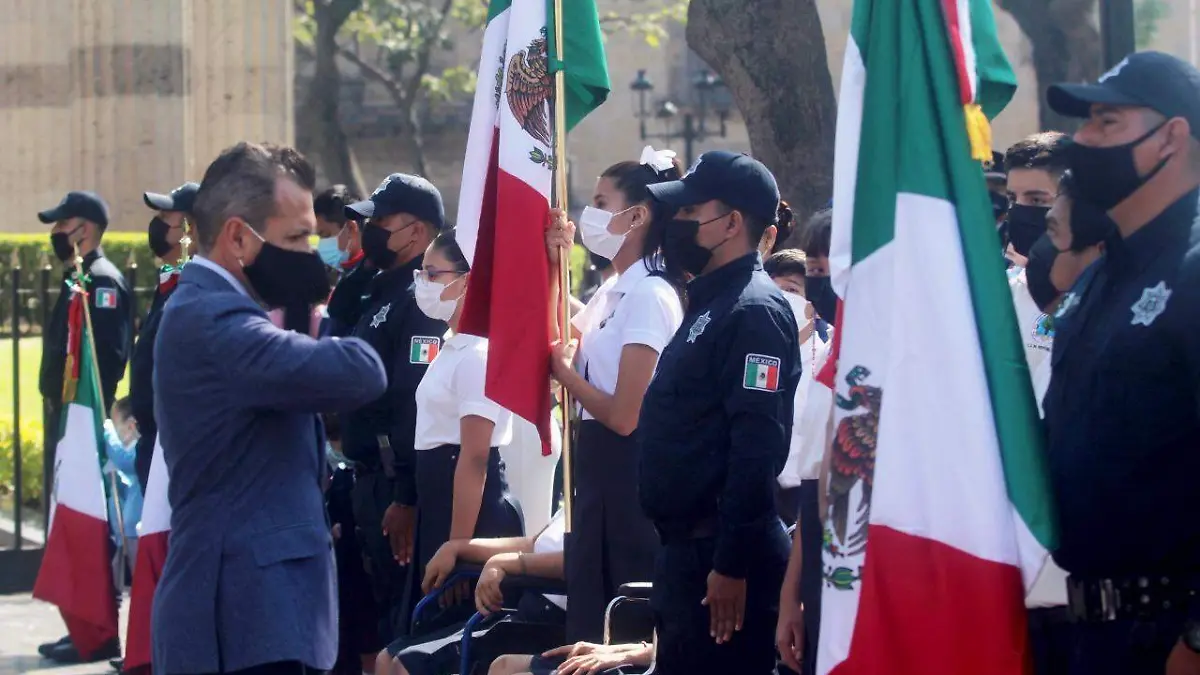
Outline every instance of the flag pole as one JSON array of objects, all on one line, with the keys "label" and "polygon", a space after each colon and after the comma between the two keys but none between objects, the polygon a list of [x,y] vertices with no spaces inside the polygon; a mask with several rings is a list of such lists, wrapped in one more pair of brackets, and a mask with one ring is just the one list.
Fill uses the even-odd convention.
[{"label": "flag pole", "polygon": [[[563,12],[563,0],[552,0],[555,43],[555,50],[559,63],[554,75],[554,158],[552,168],[554,183],[555,207],[566,213],[568,209],[568,184],[567,180],[565,74],[563,66],[564,41],[562,16]],[[571,406],[570,395],[566,388],[559,386],[562,420],[561,430],[562,434],[561,452],[563,471],[563,496],[565,532],[572,531],[573,496],[571,430]],[[559,338],[564,345],[570,341],[570,246],[563,246],[559,254]]]},{"label": "flag pole", "polygon": [[[101,390],[102,384],[97,358],[98,354],[95,347],[93,328],[88,305],[86,287],[84,279],[85,274],[82,266],[83,258],[80,252],[78,243],[76,242],[74,264],[77,290],[84,295],[82,305],[89,348],[91,355],[92,377],[96,391],[93,392],[102,407],[104,403],[103,395]],[[122,572],[122,578],[113,582],[120,588],[123,583],[123,568],[126,557],[125,529],[119,494],[117,490],[116,471],[110,472],[112,497],[118,528],[118,540],[120,552],[120,561]],[[106,418],[109,412],[105,410],[101,412]]]}]

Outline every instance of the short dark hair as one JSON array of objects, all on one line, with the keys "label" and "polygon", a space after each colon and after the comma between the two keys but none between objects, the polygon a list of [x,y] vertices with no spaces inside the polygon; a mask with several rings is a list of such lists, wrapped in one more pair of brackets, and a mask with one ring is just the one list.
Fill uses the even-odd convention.
[{"label": "short dark hair", "polygon": [[315,215],[338,225],[344,225],[348,219],[345,213],[345,206],[361,201],[361,196],[354,190],[343,184],[336,184],[327,188],[314,197],[314,209]]},{"label": "short dark hair", "polygon": [[769,276],[773,278],[783,276],[797,275],[801,277],[806,276],[806,258],[804,253],[798,249],[792,248],[785,248],[770,255],[764,262],[764,269]]},{"label": "short dark hair", "polygon": [[463,273],[470,271],[470,266],[456,240],[456,232],[454,228],[450,228],[440,232],[433,240],[430,247],[442,253],[455,268],[456,272]]},{"label": "short dark hair", "polygon": [[132,404],[129,397],[125,396],[116,400],[112,407],[111,414],[113,418],[118,416],[127,417],[132,417]]},{"label": "short dark hair", "polygon": [[315,188],[315,169],[300,152],[287,146],[241,142],[222,151],[206,170],[193,206],[198,245],[201,252],[210,250],[221,228],[230,217],[243,218],[255,230],[261,232],[266,220],[276,213],[275,189],[277,178],[285,177],[310,192]]},{"label": "short dark hair", "polygon": [[1058,178],[1068,167],[1066,152],[1069,142],[1068,136],[1062,132],[1048,131],[1030,135],[1010,147],[1005,154],[1004,163],[1006,173],[1016,169],[1042,169]]},{"label": "short dark hair", "polygon": [[800,242],[800,247],[805,253],[807,257],[828,257],[830,252],[832,227],[832,208],[827,208],[816,212],[809,219],[805,225],[803,235]]}]

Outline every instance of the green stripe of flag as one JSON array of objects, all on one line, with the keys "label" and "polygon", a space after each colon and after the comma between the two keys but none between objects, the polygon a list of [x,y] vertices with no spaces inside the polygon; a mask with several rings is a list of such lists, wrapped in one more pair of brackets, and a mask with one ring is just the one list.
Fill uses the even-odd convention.
[{"label": "green stripe of flag", "polygon": [[561,0],[563,13],[564,53],[560,58],[556,49],[554,13],[555,0],[547,0],[548,45],[552,70],[556,71],[561,67],[565,67],[567,126],[569,131],[588,114],[606,100],[611,89],[601,28],[595,0]]},{"label": "green stripe of flag", "polygon": [[491,22],[495,18],[509,8],[512,4],[512,0],[491,0],[488,7],[487,22]]}]

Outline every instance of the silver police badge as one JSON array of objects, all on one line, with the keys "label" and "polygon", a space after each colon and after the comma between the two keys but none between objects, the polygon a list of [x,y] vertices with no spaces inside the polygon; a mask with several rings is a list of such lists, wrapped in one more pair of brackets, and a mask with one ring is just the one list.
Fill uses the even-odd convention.
[{"label": "silver police badge", "polygon": [[380,309],[373,317],[370,324],[371,328],[377,328],[387,321],[388,314],[390,310],[391,302],[381,307]]},{"label": "silver police badge", "polygon": [[704,314],[700,315],[692,325],[689,330],[687,341],[689,343],[694,343],[697,338],[702,334],[711,320],[710,312],[706,311]]},{"label": "silver police badge", "polygon": [[1159,282],[1156,286],[1144,288],[1140,299],[1131,307],[1132,315],[1131,325],[1150,326],[1165,309],[1168,300],[1172,292],[1164,282]]}]

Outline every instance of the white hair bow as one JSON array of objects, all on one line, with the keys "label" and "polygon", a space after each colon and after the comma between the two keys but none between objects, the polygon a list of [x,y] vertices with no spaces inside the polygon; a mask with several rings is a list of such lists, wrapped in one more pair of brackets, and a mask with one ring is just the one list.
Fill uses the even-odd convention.
[{"label": "white hair bow", "polygon": [[673,159],[676,157],[676,152],[669,150],[656,150],[651,146],[647,145],[643,149],[640,160],[641,165],[648,166],[657,172],[662,172],[674,167]]}]

